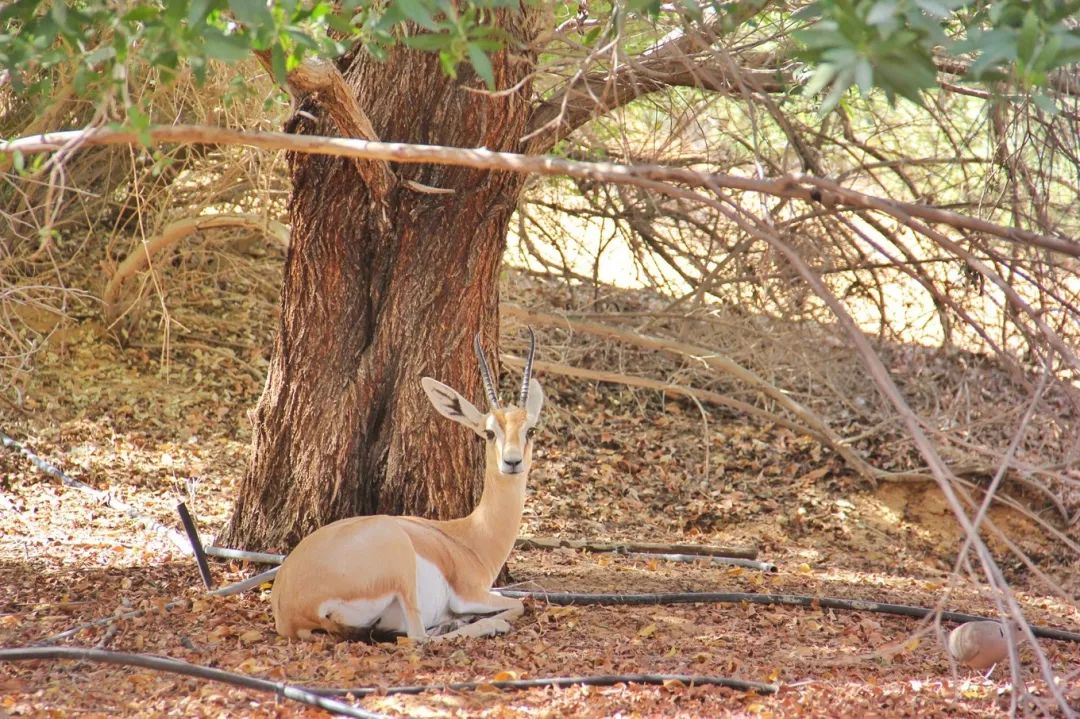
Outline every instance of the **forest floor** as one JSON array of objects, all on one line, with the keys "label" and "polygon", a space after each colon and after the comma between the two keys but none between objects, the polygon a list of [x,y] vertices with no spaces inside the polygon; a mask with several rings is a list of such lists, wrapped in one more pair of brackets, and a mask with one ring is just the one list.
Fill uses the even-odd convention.
[{"label": "forest floor", "polygon": [[[576,675],[660,673],[727,676],[781,685],[776,695],[678,683],[501,691],[485,683],[477,690],[370,696],[353,704],[392,716],[575,717],[1005,716],[1018,693],[1005,666],[986,678],[950,664],[934,624],[888,614],[745,604],[704,604],[640,607],[558,607],[533,599],[507,636],[421,645],[287,641],[274,633],[266,588],[224,598],[207,596],[192,561],[156,529],[42,473],[17,451],[0,450],[0,646],[29,646],[76,628],[54,644],[152,654],[297,685],[375,687]],[[514,551],[508,569],[520,588],[580,592],[696,591],[782,593],[901,603],[995,616],[994,602],[984,589],[951,570],[963,538],[937,488],[925,483],[890,483],[871,488],[847,472],[829,452],[781,427],[711,414],[707,435],[693,403],[644,401],[620,389],[542,375],[548,398],[546,425],[538,436],[522,536],[753,546],[778,572],[559,549]],[[54,337],[27,392],[24,410],[0,403],[0,429],[64,471],[165,525],[179,528],[175,505],[186,500],[208,538],[222,526],[249,456],[249,410],[257,400],[270,343],[268,337],[189,335],[172,346],[167,372],[154,345],[120,347],[92,319]],[[139,668],[56,660],[0,663],[0,717],[190,716],[281,717],[321,716],[322,711],[261,692]],[[1018,599],[1033,624],[1080,630],[1080,608],[1045,591],[1016,561],[1004,563]],[[1069,701],[1080,706],[1080,643],[1040,641]],[[994,522],[1053,563],[1054,543],[1021,515],[995,509]],[[1032,696],[1048,696],[1029,647],[1022,648],[1020,674]],[[219,583],[241,580],[261,568],[215,560],[212,568]],[[710,450],[708,475],[703,470],[704,438]],[[141,609],[140,616],[91,622]]]}]

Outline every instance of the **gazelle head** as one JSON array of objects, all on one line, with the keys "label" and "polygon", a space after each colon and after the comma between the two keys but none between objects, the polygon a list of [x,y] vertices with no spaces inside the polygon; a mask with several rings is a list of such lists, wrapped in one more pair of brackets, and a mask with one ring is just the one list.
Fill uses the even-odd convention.
[{"label": "gazelle head", "polygon": [[518,403],[504,408],[500,406],[491,373],[478,334],[474,341],[474,349],[478,358],[481,375],[489,405],[488,413],[483,413],[453,389],[429,377],[421,378],[422,386],[433,405],[440,414],[469,428],[486,441],[488,456],[496,460],[499,473],[503,475],[527,474],[531,462],[532,438],[544,400],[543,391],[538,381],[532,377],[532,367],[535,350],[535,336],[529,327],[530,343]]}]

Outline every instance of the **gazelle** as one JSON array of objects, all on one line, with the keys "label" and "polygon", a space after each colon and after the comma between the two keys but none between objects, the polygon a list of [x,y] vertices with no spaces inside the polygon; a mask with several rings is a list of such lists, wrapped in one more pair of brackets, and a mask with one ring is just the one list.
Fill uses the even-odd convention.
[{"label": "gazelle", "polygon": [[[420,383],[438,413],[469,428],[487,442],[483,494],[473,513],[464,518],[440,522],[417,517],[380,515],[349,518],[326,525],[303,539],[285,559],[274,582],[270,601],[279,635],[308,639],[315,629],[346,637],[402,632],[414,640],[443,639],[458,636],[485,636],[509,631],[509,621],[523,614],[523,602],[490,592],[491,585],[508,557],[519,529],[532,453],[532,439],[544,399],[542,387],[531,375],[536,338],[529,328],[530,341],[518,406],[501,407],[478,334],[473,342],[490,411],[484,414],[452,388],[426,376]],[[484,614],[495,614],[470,623],[465,622]]]}]

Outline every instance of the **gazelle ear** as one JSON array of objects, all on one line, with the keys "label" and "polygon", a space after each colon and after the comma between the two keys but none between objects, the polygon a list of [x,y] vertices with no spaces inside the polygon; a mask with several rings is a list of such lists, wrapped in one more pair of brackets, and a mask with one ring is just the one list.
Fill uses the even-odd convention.
[{"label": "gazelle ear", "polygon": [[537,421],[544,402],[544,394],[540,384],[535,378],[530,378],[529,390],[525,409],[531,424]]},{"label": "gazelle ear", "polygon": [[485,429],[485,415],[478,410],[475,406],[450,387],[429,377],[422,377],[421,383],[424,390],[435,409],[442,415],[469,428],[478,434],[482,434]]}]

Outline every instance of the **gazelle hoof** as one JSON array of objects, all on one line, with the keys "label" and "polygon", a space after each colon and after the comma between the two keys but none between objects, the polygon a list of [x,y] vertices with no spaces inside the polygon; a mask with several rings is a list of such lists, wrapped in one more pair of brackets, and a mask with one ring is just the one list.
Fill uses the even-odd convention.
[{"label": "gazelle hoof", "polygon": [[489,618],[478,621],[468,627],[470,629],[474,628],[475,633],[471,636],[480,637],[492,636],[509,633],[511,626],[506,620],[499,618]]}]

